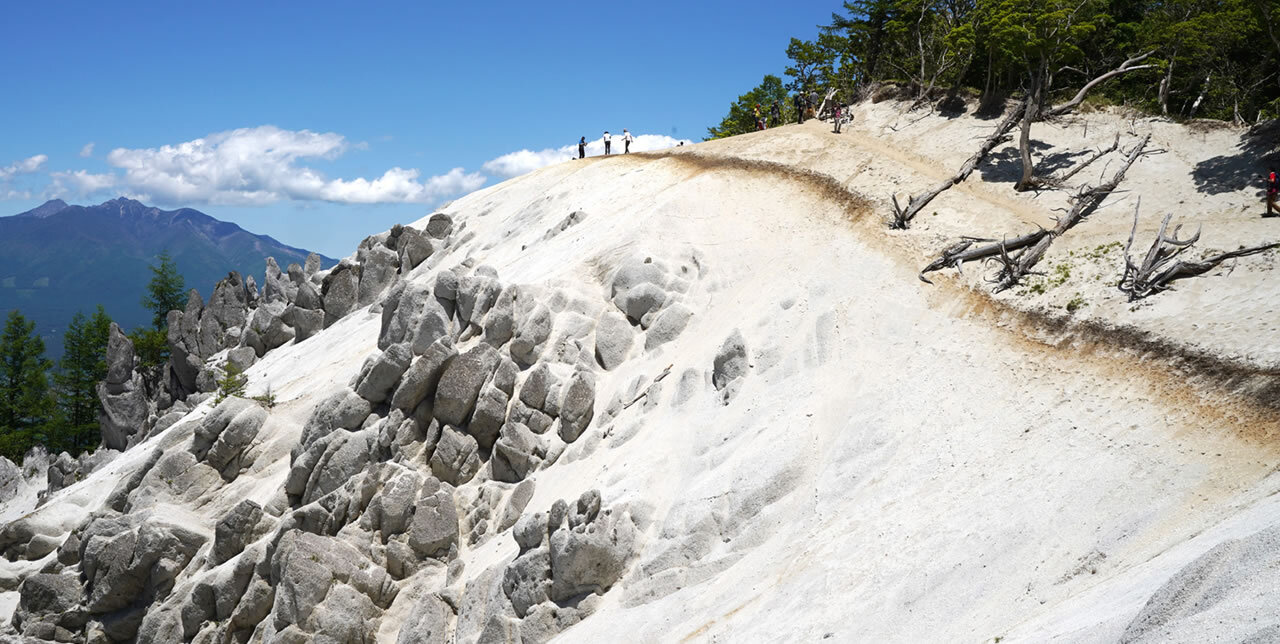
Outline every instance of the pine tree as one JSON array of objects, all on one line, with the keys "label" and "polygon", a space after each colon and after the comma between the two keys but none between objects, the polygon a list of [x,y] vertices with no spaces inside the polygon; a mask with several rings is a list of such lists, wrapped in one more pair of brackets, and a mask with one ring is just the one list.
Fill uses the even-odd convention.
[{"label": "pine tree", "polygon": [[730,112],[722,121],[719,126],[708,128],[708,140],[721,138],[753,131],[756,129],[753,109],[757,104],[761,106],[762,115],[766,115],[775,99],[785,110],[788,96],[781,79],[774,75],[766,75],[760,85],[740,97],[730,108]]},{"label": "pine tree", "polygon": [[35,325],[15,309],[9,315],[0,338],[0,455],[19,462],[29,448],[35,444],[48,442],[47,432],[55,409],[48,382],[50,363],[43,355],[45,349],[43,341],[35,332]]},{"label": "pine tree", "polygon": [[167,318],[169,311],[182,309],[185,305],[184,281],[168,251],[164,251],[158,256],[159,264],[151,267],[153,274],[141,303],[153,314],[153,324],[150,329],[143,327],[136,328],[128,334],[133,344],[142,367],[152,369],[157,368],[168,359],[167,332]]},{"label": "pine tree", "polygon": [[58,370],[54,376],[59,405],[58,429],[54,434],[55,445],[49,445],[51,451],[67,451],[74,455],[93,446],[99,433],[98,416],[102,407],[96,392],[96,384],[105,379],[107,374],[106,352],[111,320],[100,304],[93,315],[88,318],[78,311],[69,325],[64,337],[64,353],[58,364]]},{"label": "pine tree", "polygon": [[230,397],[245,397],[248,381],[241,367],[233,361],[228,360],[224,365],[224,375],[216,381],[218,387],[215,401],[215,405]]},{"label": "pine tree", "polygon": [[158,256],[159,264],[151,267],[152,277],[147,288],[147,293],[142,299],[142,305],[153,313],[153,329],[164,331],[167,327],[167,317],[169,310],[182,310],[186,301],[183,278],[168,251],[164,251]]}]

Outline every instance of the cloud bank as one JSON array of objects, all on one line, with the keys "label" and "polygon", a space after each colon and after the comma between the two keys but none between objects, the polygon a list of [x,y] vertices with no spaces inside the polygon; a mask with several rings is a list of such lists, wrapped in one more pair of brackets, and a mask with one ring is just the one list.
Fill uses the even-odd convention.
[{"label": "cloud bank", "polygon": [[422,179],[419,170],[393,167],[376,178],[332,179],[302,163],[308,160],[334,160],[353,146],[340,134],[284,130],[271,125],[220,132],[187,142],[155,148],[117,148],[108,153],[106,162],[124,172],[119,185],[150,199],[168,203],[236,205],[264,205],[284,200],[317,201],[350,204],[390,203],[425,203],[453,194],[475,190],[487,180],[479,173],[466,173],[459,167],[444,175]]},{"label": "cloud bank", "polygon": [[[44,197],[86,198],[122,195],[161,205],[212,205],[260,206],[285,201],[319,201],[341,204],[415,203],[429,204],[477,190],[492,178],[505,179],[577,157],[577,144],[535,151],[524,148],[484,162],[481,171],[469,172],[460,166],[440,175],[424,177],[419,169],[392,167],[376,177],[333,178],[311,166],[316,161],[333,161],[352,149],[361,149],[366,144],[350,142],[340,134],[284,129],[266,125],[215,133],[186,142],[149,148],[115,148],[106,154],[107,172],[93,172],[85,169],[48,171]],[[41,154],[0,166],[0,199],[31,198],[31,190],[16,190],[15,177],[45,172],[48,156]],[[663,135],[643,134],[634,136],[632,152],[660,150],[691,142]],[[597,138],[587,143],[587,155],[603,155],[603,142]],[[80,150],[79,157],[92,157],[95,146],[91,141]],[[622,153],[621,134],[614,134],[614,153]]]}]

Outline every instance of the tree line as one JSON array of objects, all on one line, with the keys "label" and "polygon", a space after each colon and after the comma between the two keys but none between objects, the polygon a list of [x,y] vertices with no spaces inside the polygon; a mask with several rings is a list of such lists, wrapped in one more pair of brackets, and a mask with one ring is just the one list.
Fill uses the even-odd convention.
[{"label": "tree line", "polygon": [[786,50],[789,63],[782,77],[767,74],[760,85],[738,98],[720,124],[708,129],[708,139],[755,130],[752,108],[758,103],[766,109],[776,100],[786,107],[788,92],[823,93],[833,88],[844,101],[858,101],[883,84],[894,84],[920,103],[977,95],[982,109],[1001,105],[1011,95],[1033,96],[1041,102],[1067,99],[1094,79],[1145,53],[1143,69],[1110,80],[1089,93],[1089,101],[1124,105],[1177,119],[1210,118],[1248,124],[1280,116],[1280,0],[848,0],[810,40],[792,38]]},{"label": "tree line", "polygon": [[[42,445],[52,453],[67,452],[74,456],[96,447],[100,443],[99,416],[102,411],[96,388],[107,376],[107,349],[111,319],[100,303],[90,315],[78,311],[72,318],[64,334],[64,354],[55,362],[45,357],[45,343],[35,331],[35,324],[16,310],[10,312],[0,333],[0,455],[18,463],[33,446]],[[167,359],[167,312],[173,309],[181,309],[185,303],[183,279],[170,255],[166,252],[159,256],[141,303],[153,314],[151,327],[139,327],[129,332],[142,369],[160,369]]]}]

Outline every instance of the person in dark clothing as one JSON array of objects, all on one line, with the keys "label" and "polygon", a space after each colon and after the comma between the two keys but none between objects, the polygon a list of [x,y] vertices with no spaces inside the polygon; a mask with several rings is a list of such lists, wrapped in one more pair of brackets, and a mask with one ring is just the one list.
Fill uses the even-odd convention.
[{"label": "person in dark clothing", "polygon": [[772,104],[770,111],[770,127],[775,127],[781,124],[781,114],[779,101],[775,100]]},{"label": "person in dark clothing", "polygon": [[1274,167],[1269,169],[1268,177],[1267,198],[1267,217],[1280,215],[1280,206],[1277,206],[1277,199],[1280,194],[1280,180]]},{"label": "person in dark clothing", "polygon": [[804,105],[805,101],[801,93],[797,93],[793,100],[797,115],[797,124],[803,124],[804,120]]},{"label": "person in dark clothing", "polygon": [[585,136],[581,137],[578,145],[579,159],[585,158],[585,149],[586,145]]}]

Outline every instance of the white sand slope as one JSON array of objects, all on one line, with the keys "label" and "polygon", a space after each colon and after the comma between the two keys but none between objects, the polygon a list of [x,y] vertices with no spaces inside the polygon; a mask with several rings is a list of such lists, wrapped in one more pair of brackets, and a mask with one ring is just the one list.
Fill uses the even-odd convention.
[{"label": "white sand slope", "polygon": [[[1189,133],[1178,126],[1099,113],[1037,131],[1047,157],[1134,130],[1172,151],[1135,165],[1127,194],[1055,245],[1045,263],[1071,263],[1070,278],[1042,294],[988,296],[976,266],[959,279],[940,273],[933,288],[915,279],[921,265],[961,234],[1011,234],[1048,223],[1063,194],[1016,195],[1006,182],[972,180],[939,198],[911,231],[891,234],[882,224],[889,193],[919,192],[966,157],[987,121],[897,114],[900,104],[864,106],[849,133],[833,136],[822,123],[793,126],[667,152],[561,163],[470,195],[446,207],[471,239],[409,277],[421,281],[468,258],[494,268],[503,281],[552,288],[607,306],[609,277],[624,259],[641,256],[663,263],[689,285],[681,300],[694,314],[677,339],[650,351],[640,343],[618,369],[597,373],[596,421],[553,465],[537,471],[529,513],[597,488],[608,506],[627,507],[641,531],[636,558],[590,616],[558,636],[565,641],[992,641],[1238,640],[1280,634],[1280,612],[1274,605],[1280,569],[1276,413],[1264,387],[1279,370],[1274,253],[1242,260],[1133,308],[1106,282],[1119,276],[1118,253],[1082,260],[1069,253],[1125,240],[1132,210],[1124,201],[1142,195],[1145,231],[1175,207],[1220,248],[1280,237],[1280,223],[1252,218],[1250,189],[1200,193],[1191,173],[1203,160],[1233,154],[1240,132]],[[278,508],[291,449],[311,408],[350,379],[376,347],[380,316],[360,310],[309,341],[275,350],[248,372],[253,383],[270,383],[283,403],[272,412],[253,468],[232,482],[164,500],[210,525],[243,497]],[[74,527],[66,514],[98,508],[114,480],[151,450],[187,442],[207,406],[35,511],[59,532]],[[431,568],[408,580],[378,627],[380,641],[394,641],[415,597],[445,584],[443,570]],[[744,339],[750,369],[728,401],[712,382],[713,360],[734,332]],[[519,551],[508,532],[462,547],[463,585]],[[574,210],[586,219],[547,240],[546,234]],[[606,409],[614,397],[629,401],[647,395],[609,419]],[[1072,314],[1061,307],[1078,296],[1085,304]],[[0,561],[0,573],[25,565]]]}]

